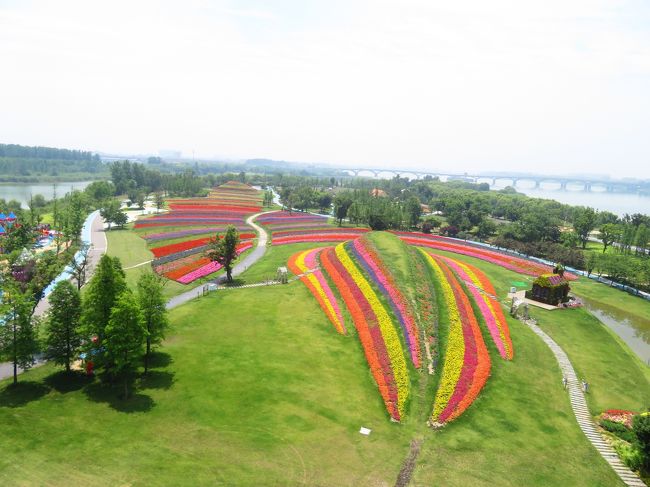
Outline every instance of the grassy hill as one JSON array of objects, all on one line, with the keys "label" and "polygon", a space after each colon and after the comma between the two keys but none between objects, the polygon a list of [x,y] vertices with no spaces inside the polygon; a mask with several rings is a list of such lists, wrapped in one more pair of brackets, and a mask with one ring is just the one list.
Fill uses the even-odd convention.
[{"label": "grassy hill", "polygon": [[[22,384],[15,391],[0,382],[0,422],[1,428],[0,485],[228,485],[393,486],[413,440],[422,442],[410,485],[595,486],[623,485],[577,427],[554,357],[543,342],[524,325],[508,318],[516,353],[513,362],[498,359],[491,347],[492,374],[476,402],[458,419],[437,432],[426,426],[436,378],[411,368],[414,394],[406,420],[399,424],[390,422],[348,315],[349,336],[339,336],[300,280],[288,285],[219,291],[171,311],[172,328],[149,378],[139,380],[137,395],[128,401],[118,399],[119,390],[80,378],[72,383],[67,381],[49,364],[21,375]],[[566,348],[577,369],[588,378],[594,391],[588,401],[593,410],[612,407],[644,408],[649,398],[648,375],[619,342],[579,310],[538,314],[539,324]],[[375,233],[368,236],[411,296],[415,296],[407,247],[389,233]],[[273,247],[261,262],[241,277],[248,280],[286,263],[290,254],[309,245]],[[519,275],[487,263],[461,257],[489,274],[500,296]],[[369,437],[358,434],[361,425],[373,429]],[[610,358],[600,365],[603,352]],[[145,255],[133,255],[134,264]],[[118,248],[112,240],[109,252]]]}]

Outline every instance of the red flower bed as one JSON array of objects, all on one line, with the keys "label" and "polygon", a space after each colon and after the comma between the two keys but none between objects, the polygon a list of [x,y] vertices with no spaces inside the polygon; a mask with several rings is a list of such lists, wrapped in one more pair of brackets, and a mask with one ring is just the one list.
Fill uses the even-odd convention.
[{"label": "red flower bed", "polygon": [[[150,249],[156,258],[180,252],[208,244],[213,237],[205,237],[197,239],[171,244]],[[243,233],[239,235],[241,240],[255,238],[256,234],[252,233]]]},{"label": "red flower bed", "polygon": [[203,257],[191,263],[168,272],[164,274],[168,279],[176,280],[189,273],[201,267],[210,263],[211,261],[209,258]]}]

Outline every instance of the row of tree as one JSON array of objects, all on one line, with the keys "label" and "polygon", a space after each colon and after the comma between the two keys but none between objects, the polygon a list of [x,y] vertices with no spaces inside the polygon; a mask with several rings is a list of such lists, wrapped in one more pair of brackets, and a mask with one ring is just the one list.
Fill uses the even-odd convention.
[{"label": "row of tree", "polygon": [[[68,373],[74,361],[83,353],[94,369],[102,373],[102,377],[112,382],[120,377],[124,382],[124,396],[128,398],[128,382],[141,364],[147,375],[152,348],[161,343],[168,323],[165,301],[162,292],[163,285],[160,277],[150,272],[142,274],[134,291],[128,288],[119,260],[103,255],[82,299],[79,290],[68,281],[59,282],[49,296],[49,311],[42,323],[33,317],[34,297],[22,290],[20,285],[8,275],[3,276],[3,292],[0,314],[4,323],[0,330],[0,356],[14,364],[14,385],[18,381],[17,367],[28,368],[33,365],[35,353],[41,351],[46,359],[63,366]],[[39,324],[43,327],[40,341],[38,330]]]}]

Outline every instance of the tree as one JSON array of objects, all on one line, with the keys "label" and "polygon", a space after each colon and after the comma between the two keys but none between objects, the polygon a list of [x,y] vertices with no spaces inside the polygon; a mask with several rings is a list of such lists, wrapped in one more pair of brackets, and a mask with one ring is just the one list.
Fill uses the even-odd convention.
[{"label": "tree", "polygon": [[590,277],[591,273],[598,267],[599,254],[598,254],[594,252],[589,252],[587,258],[585,262],[587,274],[587,277]]},{"label": "tree", "polygon": [[136,196],[136,202],[139,209],[144,209],[147,195],[144,191],[139,191]]},{"label": "tree", "polygon": [[576,232],[572,231],[566,231],[561,233],[560,240],[562,244],[566,247],[571,248],[575,248],[580,242],[580,238]]},{"label": "tree", "polygon": [[66,373],[70,371],[70,364],[74,356],[78,351],[81,345],[80,319],[81,315],[81,299],[79,291],[68,280],[63,280],[56,285],[49,297],[50,308],[48,313],[45,343],[46,348],[45,353],[46,358],[53,361],[57,364],[65,366]]},{"label": "tree", "polygon": [[17,376],[19,367],[24,370],[29,368],[35,363],[34,356],[38,349],[37,335],[32,317],[34,305],[33,298],[29,293],[23,292],[17,282],[11,276],[3,276],[2,281],[2,302],[0,306],[0,314],[4,322],[0,328],[0,357],[12,363],[13,367],[13,382],[15,386],[18,382]]},{"label": "tree", "polygon": [[620,237],[620,228],[618,225],[611,223],[604,223],[600,228],[600,232],[599,236],[603,244],[603,253],[605,253],[608,247],[617,241]]},{"label": "tree", "polygon": [[161,211],[160,210],[164,205],[164,198],[162,193],[161,192],[157,192],[154,196],[154,202],[157,212]]},{"label": "tree", "polygon": [[337,194],[333,201],[334,205],[334,213],[338,221],[339,228],[342,224],[342,221],[347,217],[349,209],[353,201],[350,193],[346,192]]},{"label": "tree", "polygon": [[330,214],[331,212],[331,207],[333,199],[332,195],[326,192],[321,192],[317,194],[316,199],[320,212]]},{"label": "tree", "polygon": [[94,181],[85,188],[84,191],[93,202],[97,204],[111,197],[115,194],[115,186],[111,182],[107,181]]},{"label": "tree", "polygon": [[644,223],[641,223],[637,228],[635,235],[634,245],[636,246],[636,252],[645,255],[647,246],[650,239],[650,233],[648,229]]},{"label": "tree", "polygon": [[484,239],[489,237],[495,234],[497,230],[496,224],[488,219],[483,219],[478,225],[476,234],[479,238]]},{"label": "tree", "polygon": [[87,269],[89,264],[90,251],[91,245],[85,242],[81,244],[78,252],[70,263],[71,273],[77,283],[77,288],[79,291],[85,283]]},{"label": "tree", "polygon": [[119,211],[115,214],[114,220],[113,220],[116,225],[122,229],[128,222],[128,216],[125,212]]},{"label": "tree", "polygon": [[112,309],[118,298],[126,289],[126,284],[124,274],[118,259],[104,255],[100,260],[93,276],[89,282],[82,304],[82,322],[85,332],[89,335],[97,337],[96,343],[91,344],[100,359],[101,342],[103,341],[110,318]]},{"label": "tree", "polygon": [[229,225],[223,238],[218,235],[209,242],[208,247],[207,254],[210,259],[220,264],[225,269],[228,282],[232,282],[232,270],[233,262],[238,257],[237,248],[240,242],[238,230],[233,225]]},{"label": "tree", "polygon": [[148,370],[150,354],[152,345],[159,345],[164,338],[164,333],[168,326],[168,321],[166,305],[166,301],[162,293],[163,285],[161,277],[151,272],[148,272],[141,275],[138,281],[137,288],[137,294],[139,306],[142,313],[143,323],[147,332],[146,341],[146,347],[144,359],[144,373],[147,374]]},{"label": "tree", "polygon": [[105,338],[103,342],[105,349],[106,356],[113,365],[116,373],[123,376],[124,382],[124,399],[128,398],[128,378],[135,370],[148,332],[143,325],[142,314],[135,297],[129,290],[124,290],[117,299],[111,311],[109,322],[105,330]]},{"label": "tree", "polygon": [[587,207],[585,208],[579,207],[575,209],[574,214],[573,226],[575,231],[578,235],[582,244],[582,248],[585,249],[589,237],[589,233],[593,230],[596,224],[596,213],[593,208]]},{"label": "tree", "polygon": [[115,222],[116,216],[120,211],[120,205],[118,201],[114,199],[110,199],[105,201],[100,211],[101,216],[108,224],[108,228],[110,231],[113,222]]},{"label": "tree", "polygon": [[405,209],[408,219],[409,224],[411,227],[415,227],[418,225],[420,218],[422,214],[422,208],[419,199],[415,196],[411,196],[406,202]]}]

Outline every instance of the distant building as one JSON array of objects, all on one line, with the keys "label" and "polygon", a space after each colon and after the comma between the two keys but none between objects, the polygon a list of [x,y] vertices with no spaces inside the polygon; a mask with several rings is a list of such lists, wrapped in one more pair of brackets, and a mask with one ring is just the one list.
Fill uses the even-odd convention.
[{"label": "distant building", "polygon": [[371,190],[370,194],[375,197],[387,197],[387,193],[381,189],[375,188]]}]

